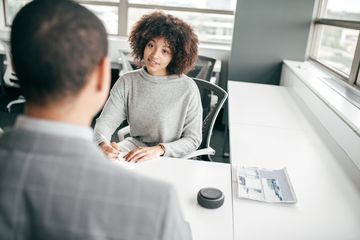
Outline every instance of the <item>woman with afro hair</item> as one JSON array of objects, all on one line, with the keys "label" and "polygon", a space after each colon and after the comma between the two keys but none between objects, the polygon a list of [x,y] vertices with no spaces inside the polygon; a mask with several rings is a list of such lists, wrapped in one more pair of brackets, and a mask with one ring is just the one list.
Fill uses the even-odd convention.
[{"label": "woman with afro hair", "polygon": [[[115,84],[100,116],[96,121],[95,132],[95,140],[106,155],[111,159],[116,159],[120,151],[129,153],[124,157],[126,161],[137,162],[161,156],[176,157],[182,157],[196,150],[201,143],[202,133],[202,109],[199,91],[194,81],[185,75],[188,71],[192,69],[197,59],[198,46],[198,39],[191,26],[178,18],[160,11],[156,11],[143,16],[134,26],[129,37],[130,45],[134,59],[142,68],[124,74]],[[130,136],[119,143],[109,143],[105,140],[110,138],[114,132],[124,120],[128,121],[130,128]]]}]

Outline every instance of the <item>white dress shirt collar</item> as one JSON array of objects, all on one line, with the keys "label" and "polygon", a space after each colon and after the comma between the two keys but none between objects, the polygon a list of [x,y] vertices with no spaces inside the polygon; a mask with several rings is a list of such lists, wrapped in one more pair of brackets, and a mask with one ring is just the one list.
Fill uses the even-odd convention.
[{"label": "white dress shirt collar", "polygon": [[36,131],[45,133],[58,135],[68,137],[76,137],[81,138],[87,140],[93,140],[93,130],[89,127],[85,127],[67,123],[61,122],[42,119],[34,118],[22,115],[16,118],[16,122],[14,128],[17,129],[23,129],[31,131]]}]

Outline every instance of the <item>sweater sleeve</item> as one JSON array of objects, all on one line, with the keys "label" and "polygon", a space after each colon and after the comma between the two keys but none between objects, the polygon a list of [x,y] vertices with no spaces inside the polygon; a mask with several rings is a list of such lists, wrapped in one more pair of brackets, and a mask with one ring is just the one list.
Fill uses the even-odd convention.
[{"label": "sweater sleeve", "polygon": [[167,143],[161,143],[165,148],[165,152],[164,156],[171,157],[182,157],[194,151],[198,148],[201,143],[202,139],[202,111],[203,113],[200,95],[199,90],[195,84],[195,89],[196,89],[193,93],[189,102],[182,134],[181,138],[175,141]]},{"label": "sweater sleeve", "polygon": [[96,143],[99,144],[105,141],[110,141],[112,136],[114,132],[126,118],[126,113],[124,92],[124,79],[120,78],[115,84],[111,90],[110,95],[102,111],[100,116],[96,119],[96,123],[94,131],[94,138]]}]

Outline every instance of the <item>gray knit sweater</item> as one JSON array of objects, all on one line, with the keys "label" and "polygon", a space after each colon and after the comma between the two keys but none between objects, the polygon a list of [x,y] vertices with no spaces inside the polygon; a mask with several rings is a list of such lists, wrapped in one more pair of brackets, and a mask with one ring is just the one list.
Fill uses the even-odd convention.
[{"label": "gray knit sweater", "polygon": [[162,143],[165,148],[165,156],[174,157],[181,157],[196,150],[201,143],[202,135],[202,108],[200,96],[198,88],[194,81],[185,75],[155,76],[149,75],[143,67],[141,69],[129,72],[123,75],[115,84],[100,116],[96,121],[95,132],[95,140],[98,144],[104,141],[104,137],[110,139],[117,127],[126,119],[130,126],[130,134],[133,142],[140,142],[149,146],[153,146]]}]

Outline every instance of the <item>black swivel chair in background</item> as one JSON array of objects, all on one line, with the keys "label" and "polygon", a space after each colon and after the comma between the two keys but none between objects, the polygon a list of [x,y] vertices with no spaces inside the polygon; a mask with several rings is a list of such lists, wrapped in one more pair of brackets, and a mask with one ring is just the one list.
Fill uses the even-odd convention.
[{"label": "black swivel chair in background", "polygon": [[[12,67],[10,50],[9,43],[6,41],[0,40],[0,45],[1,43],[3,47],[5,52],[5,60],[4,62],[5,70],[3,78],[3,85],[7,87],[20,88],[19,82],[17,77]],[[16,100],[11,101],[7,104],[6,108],[8,112],[12,112],[12,110],[14,107],[14,105],[26,103],[24,102],[26,101],[24,97],[20,95]]]},{"label": "black swivel chair in background", "polygon": [[129,58],[128,54],[127,54],[121,50],[118,50],[120,56],[119,61],[119,62],[121,66],[121,71],[119,73],[119,77],[126,73],[127,72],[134,70],[134,69],[129,60]]},{"label": "black swivel chair in background", "polygon": [[196,75],[196,78],[205,80],[210,82],[214,68],[216,61],[216,59],[200,55],[199,54],[197,61],[196,66],[200,66],[201,68],[200,72]]},{"label": "black swivel chair in background", "polygon": [[187,75],[188,76],[192,78],[195,78],[202,79],[210,82],[213,71],[215,65],[216,59],[200,55],[199,55],[196,63],[193,69],[188,72]]}]

